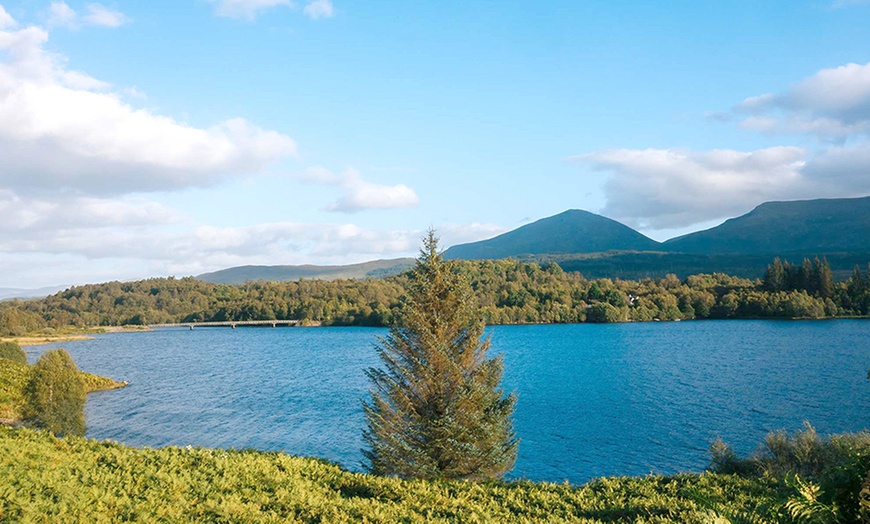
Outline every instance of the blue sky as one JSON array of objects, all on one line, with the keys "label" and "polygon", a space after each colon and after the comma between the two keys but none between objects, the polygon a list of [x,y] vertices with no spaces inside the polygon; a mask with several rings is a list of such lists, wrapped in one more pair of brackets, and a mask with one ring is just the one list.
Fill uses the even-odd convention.
[{"label": "blue sky", "polygon": [[769,200],[862,196],[870,193],[870,1],[833,0],[765,2],[413,2],[345,0],[189,0],[97,3],[0,0],[0,287],[35,287],[170,275],[185,276],[242,264],[340,264],[415,254],[423,231],[434,225],[445,246],[489,237],[573,207],[598,212],[660,239],[711,226]]}]

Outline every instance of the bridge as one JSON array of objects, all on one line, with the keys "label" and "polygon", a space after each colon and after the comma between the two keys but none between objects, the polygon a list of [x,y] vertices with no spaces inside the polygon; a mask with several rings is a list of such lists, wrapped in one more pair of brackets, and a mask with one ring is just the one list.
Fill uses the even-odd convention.
[{"label": "bridge", "polygon": [[196,327],[230,327],[234,329],[238,326],[269,326],[273,327],[284,326],[297,326],[301,322],[298,320],[253,320],[251,321],[222,321],[200,322],[189,322],[175,323],[153,324],[149,325],[150,328],[178,328],[188,327],[191,331]]}]

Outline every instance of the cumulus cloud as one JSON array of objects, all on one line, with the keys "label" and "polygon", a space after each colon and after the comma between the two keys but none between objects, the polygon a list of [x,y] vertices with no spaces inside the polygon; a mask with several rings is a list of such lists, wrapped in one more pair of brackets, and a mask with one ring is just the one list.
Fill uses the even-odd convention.
[{"label": "cumulus cloud", "polygon": [[78,229],[102,229],[116,227],[135,227],[173,223],[181,220],[180,214],[175,210],[161,204],[134,197],[124,197],[116,199],[107,199],[88,197],[74,197],[61,200],[23,198],[8,190],[0,190],[0,215],[4,218],[0,223],[0,229],[9,240],[18,235],[23,239],[61,231],[66,232]]},{"label": "cumulus cloud", "polygon": [[297,154],[293,139],[279,133],[261,129],[242,119],[230,119],[207,128],[194,127],[128,104],[107,84],[82,73],[66,69],[63,59],[45,52],[43,47],[49,34],[36,26],[15,31],[0,31],[0,50],[6,50],[9,59],[0,63],[0,155],[3,159],[1,186],[25,192],[68,190],[93,194],[124,193],[214,185],[229,176],[252,173],[273,162]]},{"label": "cumulus cloud", "polygon": [[806,176],[817,184],[819,191],[832,196],[865,196],[870,194],[870,141],[863,141],[855,145],[830,147],[821,151],[809,161],[803,171]]},{"label": "cumulus cloud", "polygon": [[304,7],[303,12],[312,19],[316,19],[332,17],[334,9],[331,0],[312,0]]},{"label": "cumulus cloud", "polygon": [[0,5],[0,30],[12,28],[16,27],[17,24],[13,17],[6,11],[2,5]]},{"label": "cumulus cloud", "polygon": [[781,93],[771,93],[747,98],[734,107],[734,113],[750,115],[741,121],[742,127],[767,132],[791,132],[814,135],[829,140],[843,141],[853,136],[870,134],[870,64],[851,64],[822,70]]},{"label": "cumulus cloud", "polygon": [[364,180],[359,172],[352,168],[348,168],[343,173],[337,174],[325,168],[317,166],[308,169],[296,178],[307,182],[337,186],[342,190],[342,196],[326,210],[347,213],[353,213],[368,209],[389,209],[413,207],[419,203],[419,199],[414,190],[405,184],[387,185],[376,184]]},{"label": "cumulus cloud", "polygon": [[137,278],[162,274],[190,275],[245,264],[344,264],[414,254],[423,230],[382,230],[365,228],[352,224],[336,224],[281,222],[241,227],[219,227],[203,226],[179,231],[154,228],[115,227],[98,230],[83,227],[60,230],[47,230],[41,235],[7,234],[0,237],[0,255],[7,253],[23,256],[40,254],[52,257],[75,257],[98,264],[106,260],[129,261],[129,266],[146,273],[125,273],[103,274],[97,278],[101,281],[111,278]]},{"label": "cumulus cloud", "polygon": [[815,184],[802,173],[806,153],[798,147],[775,147],[749,152],[726,150],[705,151],[648,149],[644,150],[624,149],[601,151],[574,158],[610,175],[604,187],[607,202],[602,213],[634,227],[654,229],[681,227],[714,219],[744,213],[765,200],[809,197],[815,194]]},{"label": "cumulus cloud", "polygon": [[771,133],[797,133],[823,139],[817,150],[788,146],[774,147],[752,151],[719,150],[697,151],[686,149],[606,150],[580,156],[574,159],[608,175],[604,187],[606,202],[602,213],[634,227],[654,230],[684,227],[743,214],[764,201],[833,197],[867,196],[870,189],[870,63],[864,65],[852,64],[822,70],[781,92],[748,97],[733,107],[730,116],[720,113],[708,113],[707,120],[729,121],[731,116],[741,118],[740,127]]}]

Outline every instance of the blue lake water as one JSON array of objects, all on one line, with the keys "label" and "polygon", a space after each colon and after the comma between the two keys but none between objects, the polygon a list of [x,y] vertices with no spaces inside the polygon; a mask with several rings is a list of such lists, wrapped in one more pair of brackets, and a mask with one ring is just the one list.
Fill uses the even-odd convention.
[{"label": "blue lake water", "polygon": [[[518,460],[510,478],[580,483],[597,476],[700,471],[707,465],[709,444],[717,435],[743,453],[751,452],[770,429],[798,430],[806,419],[821,433],[855,431],[870,427],[870,322],[857,320],[831,321],[710,321],[655,323],[510,326],[491,327],[493,350],[505,355],[504,387],[518,394],[514,427],[521,440]],[[353,470],[361,470],[362,399],[368,395],[364,368],[378,365],[374,344],[387,330],[368,328],[206,328],[100,335],[93,340],[62,343],[83,370],[131,382],[127,389],[90,394],[86,409],[89,436],[140,446],[186,445],[274,450],[329,459]],[[58,345],[29,348],[31,361],[44,350]]]}]

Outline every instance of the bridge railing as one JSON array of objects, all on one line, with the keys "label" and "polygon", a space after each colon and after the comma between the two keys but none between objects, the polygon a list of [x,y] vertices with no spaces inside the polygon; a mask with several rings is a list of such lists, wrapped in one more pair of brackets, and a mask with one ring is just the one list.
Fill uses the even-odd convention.
[{"label": "bridge railing", "polygon": [[151,328],[164,328],[187,327],[192,330],[196,327],[230,327],[234,329],[238,326],[269,326],[273,327],[284,326],[297,326],[301,322],[298,320],[250,320],[248,321],[223,321],[201,322],[190,322],[170,323],[152,324],[148,326]]}]

